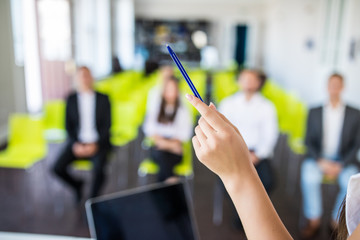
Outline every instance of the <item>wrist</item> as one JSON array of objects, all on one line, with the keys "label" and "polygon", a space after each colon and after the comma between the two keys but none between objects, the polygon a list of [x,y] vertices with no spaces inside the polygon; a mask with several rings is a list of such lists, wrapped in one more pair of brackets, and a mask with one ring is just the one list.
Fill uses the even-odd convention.
[{"label": "wrist", "polygon": [[241,192],[246,191],[246,189],[250,187],[255,181],[256,183],[256,177],[258,177],[255,169],[253,165],[250,165],[250,168],[249,168],[244,171],[239,171],[232,173],[234,174],[230,174],[223,176],[219,176],[222,181],[223,182],[225,187],[229,194],[236,192]]}]

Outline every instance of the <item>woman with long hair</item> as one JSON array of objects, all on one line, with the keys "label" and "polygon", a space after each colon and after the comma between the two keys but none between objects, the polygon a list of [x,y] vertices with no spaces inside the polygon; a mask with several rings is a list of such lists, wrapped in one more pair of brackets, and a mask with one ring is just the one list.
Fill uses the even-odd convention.
[{"label": "woman with long hair", "polygon": [[188,110],[182,103],[180,99],[180,95],[178,79],[173,76],[171,76],[163,82],[163,87],[159,104],[155,105],[148,105],[147,113],[143,127],[145,135],[152,140],[153,144],[150,150],[151,158],[159,165],[160,169],[158,177],[158,181],[163,181],[173,176],[173,167],[177,164],[181,162],[183,155],[183,151],[182,144],[190,139],[192,135],[192,129],[191,116]]}]

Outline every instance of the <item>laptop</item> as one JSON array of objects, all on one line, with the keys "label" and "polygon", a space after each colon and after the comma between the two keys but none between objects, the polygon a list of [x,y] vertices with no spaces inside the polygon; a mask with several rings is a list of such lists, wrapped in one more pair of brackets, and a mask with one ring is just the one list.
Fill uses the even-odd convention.
[{"label": "laptop", "polygon": [[148,239],[167,240],[195,240],[199,239],[194,217],[188,186],[184,182],[180,181],[173,184],[159,183],[121,192],[90,199],[86,203],[86,211],[90,229],[91,237],[100,240],[144,240]]}]

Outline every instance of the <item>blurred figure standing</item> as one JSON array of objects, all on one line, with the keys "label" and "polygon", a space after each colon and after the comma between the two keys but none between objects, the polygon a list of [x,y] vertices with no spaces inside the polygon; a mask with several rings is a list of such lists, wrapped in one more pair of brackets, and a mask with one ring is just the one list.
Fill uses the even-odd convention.
[{"label": "blurred figure standing", "polygon": [[189,140],[192,135],[192,129],[191,116],[188,110],[182,103],[180,99],[180,95],[178,81],[173,75],[164,79],[162,91],[158,102],[154,101],[150,104],[148,106],[146,117],[143,126],[144,134],[154,142],[154,146],[150,150],[151,158],[159,165],[160,169],[158,177],[158,181],[163,181],[173,176],[173,167],[177,164],[181,162],[183,155],[182,143]]},{"label": "blurred figure standing", "polygon": [[219,111],[225,115],[240,131],[250,151],[251,159],[266,190],[269,194],[273,186],[273,175],[270,160],[272,157],[273,151],[277,141],[278,135],[278,127],[276,110],[273,104],[259,93],[266,80],[266,76],[261,72],[256,70],[244,70],[239,74],[238,81],[241,91],[223,100],[219,106]]},{"label": "blurred figure standing", "polygon": [[77,92],[70,94],[67,100],[66,109],[66,128],[68,140],[53,169],[56,175],[64,181],[74,190],[77,202],[80,202],[82,198],[82,191],[83,181],[70,176],[68,169],[70,164],[77,159],[90,159],[93,164],[93,184],[92,182],[90,197],[94,197],[98,195],[101,187],[105,179],[104,168],[107,161],[107,154],[111,146],[109,141],[110,135],[111,116],[110,109],[110,103],[107,96],[93,90],[93,78],[90,70],[86,67],[80,67],[77,72],[76,80],[77,86]]},{"label": "blurred figure standing", "polygon": [[339,184],[340,188],[332,214],[332,222],[330,227],[334,229],[337,227],[336,218],[341,204],[346,194],[347,186],[350,176],[358,172],[356,156],[360,146],[360,112],[344,103],[340,97],[344,88],[344,78],[339,74],[334,74],[329,77],[328,84],[328,89],[329,100],[323,106],[311,109],[308,117],[306,137],[307,154],[307,158],[303,163],[301,169],[301,183],[303,198],[303,208],[304,214],[308,221],[307,225],[302,229],[301,233],[303,238],[310,238],[314,236],[320,228],[321,223],[322,207],[321,184],[324,177],[329,180],[337,180]]}]

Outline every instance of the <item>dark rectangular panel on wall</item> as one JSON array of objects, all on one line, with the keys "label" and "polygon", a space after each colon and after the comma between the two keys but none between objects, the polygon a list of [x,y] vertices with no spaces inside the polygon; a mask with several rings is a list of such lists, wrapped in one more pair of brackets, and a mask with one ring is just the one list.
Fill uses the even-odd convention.
[{"label": "dark rectangular panel on wall", "polygon": [[246,46],[247,30],[247,26],[245,25],[240,25],[236,27],[236,42],[235,59],[239,66],[244,66],[246,57]]}]

